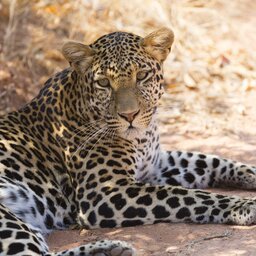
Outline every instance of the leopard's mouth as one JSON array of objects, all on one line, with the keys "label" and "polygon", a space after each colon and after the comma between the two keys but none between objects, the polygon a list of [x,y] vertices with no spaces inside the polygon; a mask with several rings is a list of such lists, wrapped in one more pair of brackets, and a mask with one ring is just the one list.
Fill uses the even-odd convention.
[{"label": "leopard's mouth", "polygon": [[137,128],[131,124],[123,133],[124,137],[127,139],[133,139],[139,136],[141,132],[141,129]]},{"label": "leopard's mouth", "polygon": [[132,123],[128,126],[127,130],[136,129],[136,128]]},{"label": "leopard's mouth", "polygon": [[152,118],[156,112],[157,111],[157,107],[152,107],[140,113],[140,115],[137,115],[134,120],[130,121],[125,121],[115,116],[108,116],[105,118],[110,129],[116,133],[117,135],[126,139],[132,140],[133,139],[138,138],[147,130],[151,123],[153,119]]},{"label": "leopard's mouth", "polygon": [[157,107],[153,107],[155,108],[151,108],[150,111],[148,111],[144,118],[141,116],[139,121],[136,121],[136,119],[132,122],[127,124],[127,125],[125,128],[122,132],[126,138],[130,138],[131,139],[136,137],[140,137],[145,130],[147,130],[151,123],[153,119],[152,119],[157,110]]}]

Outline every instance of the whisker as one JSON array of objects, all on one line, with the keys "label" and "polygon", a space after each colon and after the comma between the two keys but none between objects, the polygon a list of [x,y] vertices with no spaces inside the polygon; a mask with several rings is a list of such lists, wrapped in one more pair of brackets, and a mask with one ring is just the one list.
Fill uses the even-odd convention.
[{"label": "whisker", "polygon": [[82,138],[85,139],[86,139],[82,144],[78,146],[78,147],[75,151],[71,156],[71,160],[77,152],[79,150],[83,148],[89,141],[100,133],[105,130],[107,125],[105,125],[105,126],[95,131],[92,131],[89,135],[89,136]]},{"label": "whisker", "polygon": [[70,138],[62,137],[57,138],[58,142],[61,143],[60,140],[65,140],[67,142],[71,141],[76,136],[80,136],[84,134],[82,133],[88,134],[88,132],[90,132],[93,127],[94,129],[96,125],[101,123],[100,122],[104,119],[98,119],[100,120],[96,120],[91,122],[87,124],[83,127],[82,128],[78,128],[73,131],[74,135],[73,134]]},{"label": "whisker", "polygon": [[116,134],[116,130],[112,130],[112,138],[110,137],[111,138],[110,141],[114,140],[114,138]]},{"label": "whisker", "polygon": [[108,128],[104,128],[107,129],[101,133],[103,134],[100,135],[98,140],[94,143],[90,149],[91,150],[87,150],[89,151],[87,152],[84,159],[86,159],[87,155],[88,157],[89,152],[93,150],[95,146],[103,137],[104,136],[106,136],[108,134],[109,130]]}]

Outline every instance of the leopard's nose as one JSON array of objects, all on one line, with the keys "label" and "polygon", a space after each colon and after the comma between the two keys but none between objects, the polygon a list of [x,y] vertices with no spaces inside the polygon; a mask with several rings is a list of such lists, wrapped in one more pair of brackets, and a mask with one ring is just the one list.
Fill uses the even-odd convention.
[{"label": "leopard's nose", "polygon": [[119,116],[124,119],[128,122],[131,123],[133,121],[140,111],[141,110],[136,110],[136,111],[125,113],[127,112],[118,113]]}]

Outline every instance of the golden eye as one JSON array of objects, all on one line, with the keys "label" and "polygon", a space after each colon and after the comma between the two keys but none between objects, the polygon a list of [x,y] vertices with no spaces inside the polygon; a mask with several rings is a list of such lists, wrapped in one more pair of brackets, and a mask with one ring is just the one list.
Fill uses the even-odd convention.
[{"label": "golden eye", "polygon": [[136,76],[138,82],[139,81],[146,79],[149,73],[148,71],[139,71]]},{"label": "golden eye", "polygon": [[96,81],[98,84],[99,85],[102,87],[106,87],[110,86],[110,83],[109,79],[105,78],[101,79],[100,79]]}]

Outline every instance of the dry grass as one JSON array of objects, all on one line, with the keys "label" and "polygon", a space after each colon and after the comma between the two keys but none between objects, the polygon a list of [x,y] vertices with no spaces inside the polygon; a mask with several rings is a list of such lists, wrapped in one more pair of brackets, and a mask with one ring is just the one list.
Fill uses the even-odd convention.
[{"label": "dry grass", "polygon": [[173,119],[181,118],[185,121],[190,118],[191,113],[198,112],[206,116],[210,113],[221,113],[226,112],[227,106],[234,105],[232,101],[237,102],[235,111],[243,113],[243,102],[235,96],[256,88],[256,71],[255,67],[256,59],[256,19],[253,12],[256,8],[256,2],[248,0],[241,1],[217,0],[161,0],[157,1],[149,0],[140,1],[90,0],[79,0],[73,1],[61,0],[55,1],[3,0],[0,9],[1,14],[0,23],[0,112],[4,113],[17,107],[34,96],[45,79],[52,73],[63,68],[66,64],[58,50],[66,39],[73,39],[83,41],[87,43],[91,42],[101,35],[113,31],[122,30],[138,34],[145,35],[156,28],[167,26],[173,28],[176,36],[173,52],[165,64],[166,83],[168,91],[176,95],[167,96],[164,100],[164,105],[172,106],[170,114]]}]

